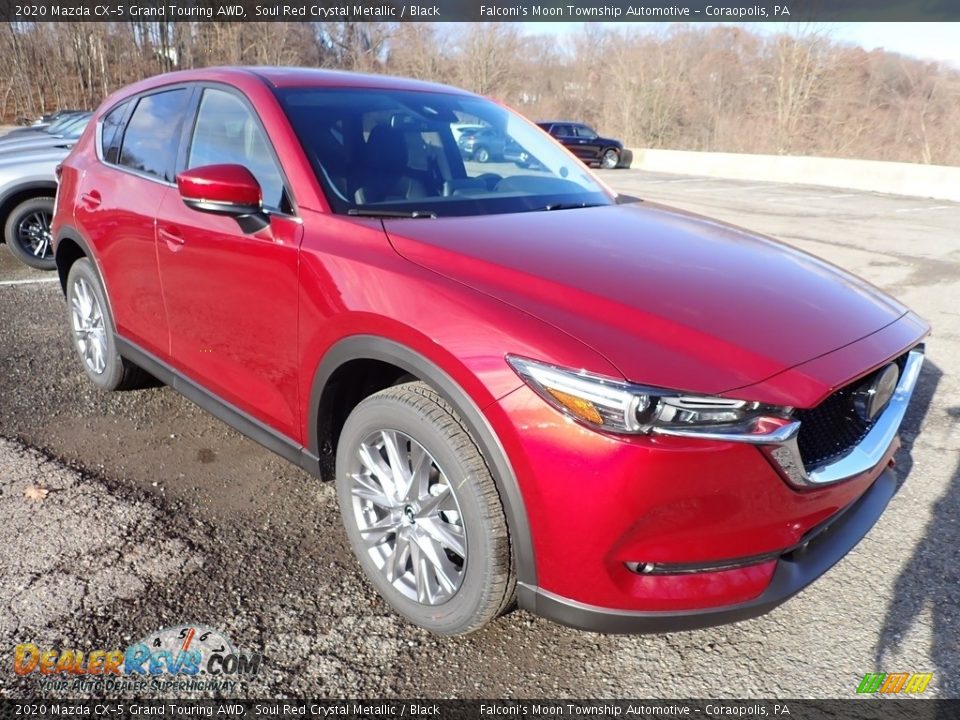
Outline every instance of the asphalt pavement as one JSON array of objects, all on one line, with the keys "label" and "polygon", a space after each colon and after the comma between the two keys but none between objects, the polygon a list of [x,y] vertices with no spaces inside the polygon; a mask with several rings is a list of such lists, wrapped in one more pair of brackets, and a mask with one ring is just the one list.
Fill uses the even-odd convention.
[{"label": "asphalt pavement", "polygon": [[[924,372],[903,428],[904,447],[896,459],[901,488],[877,526],[846,559],[802,594],[765,617],[730,626],[669,635],[605,636],[571,630],[518,611],[463,639],[434,637],[394,617],[359,573],[340,527],[333,488],[267,452],[163,386],[129,393],[100,394],[86,381],[69,344],[63,295],[51,276],[22,267],[0,245],[0,520],[6,533],[0,563],[0,697],[32,697],[41,692],[35,675],[19,678],[12,671],[13,647],[19,643],[83,650],[121,648],[158,628],[197,623],[220,629],[241,649],[265,654],[260,672],[236,691],[245,697],[718,697],[741,698],[851,697],[866,672],[934,672],[927,696],[960,697],[960,568],[960,238],[960,204],[823,188],[611,171],[603,179],[621,191],[702,213],[766,233],[851,270],[898,297],[934,324]],[[44,690],[44,694],[70,696],[70,691]]]}]

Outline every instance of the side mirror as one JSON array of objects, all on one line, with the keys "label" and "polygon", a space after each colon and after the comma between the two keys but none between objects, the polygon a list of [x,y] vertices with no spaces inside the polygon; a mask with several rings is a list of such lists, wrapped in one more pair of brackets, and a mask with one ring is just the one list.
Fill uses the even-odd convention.
[{"label": "side mirror", "polygon": [[244,216],[260,214],[262,210],[262,193],[258,181],[246,167],[236,164],[220,164],[198,167],[177,174],[177,186],[183,202],[189,207],[199,211],[234,216]]}]

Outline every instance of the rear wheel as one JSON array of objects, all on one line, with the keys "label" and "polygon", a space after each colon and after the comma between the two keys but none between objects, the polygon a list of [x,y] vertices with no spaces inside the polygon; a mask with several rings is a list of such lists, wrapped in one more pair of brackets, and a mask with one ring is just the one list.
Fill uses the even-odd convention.
[{"label": "rear wheel", "polygon": [[87,377],[102,390],[120,390],[140,387],[148,382],[151,376],[129,361],[119,355],[116,344],[115,328],[103,288],[98,276],[88,258],[81,258],[72,265],[68,274],[66,290],[68,319],[72,333],[74,345]]},{"label": "rear wheel", "polygon": [[485,147],[481,146],[481,147],[475,149],[474,154],[474,161],[481,163],[486,163],[490,161],[491,156],[489,150]]},{"label": "rear wheel", "polygon": [[16,206],[8,217],[4,230],[4,237],[11,251],[20,261],[29,266],[41,270],[53,270],[56,266],[53,253],[51,227],[54,204],[54,197],[36,197],[25,201]]},{"label": "rear wheel", "polygon": [[439,634],[462,634],[478,629],[508,609],[512,603],[516,580],[506,522],[497,489],[481,454],[452,408],[425,383],[416,382],[384,389],[361,402],[348,417],[338,442],[336,484],[339,503],[349,542],[367,576],[386,601],[407,620]]}]

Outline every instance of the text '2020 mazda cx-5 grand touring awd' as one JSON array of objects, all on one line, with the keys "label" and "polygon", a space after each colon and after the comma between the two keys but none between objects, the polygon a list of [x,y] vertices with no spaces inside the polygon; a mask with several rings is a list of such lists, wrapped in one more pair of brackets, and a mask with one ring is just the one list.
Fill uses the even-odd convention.
[{"label": "text '2020 mazda cx-5 grand touring awd'", "polygon": [[[652,203],[623,201],[545,132],[495,102],[452,88],[402,79],[297,69],[223,68],[163,75],[125,88],[107,99],[63,166],[53,229],[72,336],[86,375],[103,390],[131,387],[149,372],[274,451],[335,484],[348,541],[373,585],[399,614],[437,633],[475,630],[516,604],[563,623],[603,632],[665,631],[732,621],[761,614],[795,594],[845,555],[876,521],[895,489],[892,461],[898,430],[920,370],[927,325],[897,301],[823,261],[734,227]],[[535,168],[464,161],[451,127],[487,125],[538,160]]]}]

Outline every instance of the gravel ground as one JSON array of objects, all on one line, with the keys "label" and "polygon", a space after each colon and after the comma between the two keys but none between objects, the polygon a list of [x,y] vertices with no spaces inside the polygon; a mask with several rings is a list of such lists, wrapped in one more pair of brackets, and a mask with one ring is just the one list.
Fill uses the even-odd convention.
[{"label": "gravel ground", "polygon": [[340,529],[332,485],[320,483],[232,431],[165,387],[103,395],[87,384],[67,342],[64,302],[56,283],[3,285],[8,280],[45,280],[50,277],[24,269],[0,246],[0,470],[0,519],[6,526],[6,548],[0,558],[0,686],[0,698],[38,695],[36,676],[17,678],[12,671],[12,647],[19,643],[87,650],[119,648],[161,627],[198,622],[222,630],[243,650],[265,654],[260,674],[240,686],[239,696],[412,697],[850,697],[864,672],[935,672],[928,696],[960,697],[960,627],[956,549],[960,542],[960,373],[960,244],[954,230],[960,223],[960,206],[934,201],[812,188],[614,171],[604,177],[620,190],[705,213],[772,234],[852,270],[899,296],[935,326],[919,388],[904,428],[905,445],[897,459],[902,488],[874,530],[843,562],[801,595],[766,617],[731,626],[663,636],[604,636],[569,630],[519,611],[466,638],[437,639],[396,619],[360,575]]}]

